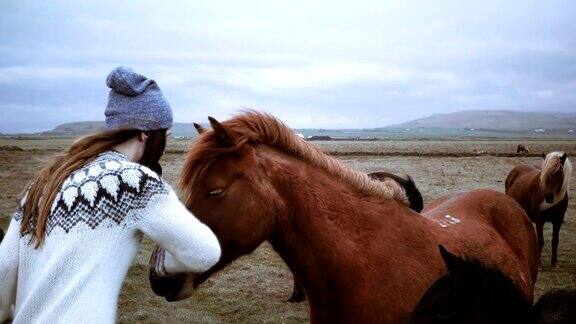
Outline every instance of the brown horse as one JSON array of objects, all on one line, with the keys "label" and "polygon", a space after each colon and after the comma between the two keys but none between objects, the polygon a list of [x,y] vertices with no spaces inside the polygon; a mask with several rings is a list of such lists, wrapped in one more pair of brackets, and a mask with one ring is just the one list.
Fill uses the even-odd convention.
[{"label": "brown horse", "polygon": [[427,288],[446,271],[437,247],[440,243],[456,253],[472,257],[499,269],[518,285],[528,300],[532,300],[538,265],[538,248],[533,228],[524,211],[509,196],[490,190],[477,190],[443,197],[432,202],[421,215],[410,210],[404,190],[394,181],[382,182],[371,179],[364,173],[354,171],[297,136],[287,127],[272,116],[255,112],[246,112],[222,123],[210,118],[212,129],[200,135],[188,153],[181,180],[181,184],[187,207],[213,230],[221,242],[222,256],[218,264],[205,273],[187,275],[166,280],[153,276],[153,287],[170,286],[171,291],[162,290],[162,294],[177,299],[188,298],[193,288],[240,256],[250,253],[267,239],[305,286],[309,298],[311,322],[397,322],[409,319],[411,312]]},{"label": "brown horse", "polygon": [[517,154],[528,154],[529,152],[529,151],[524,145],[520,144],[517,147]]},{"label": "brown horse", "polygon": [[[392,173],[384,171],[375,171],[377,172],[367,173],[370,178],[384,182],[392,180],[399,184],[404,190],[409,202],[409,208],[416,212],[421,212],[423,208],[423,198],[414,181],[409,175],[402,177]],[[288,301],[297,303],[304,301],[306,294],[303,286],[293,273],[293,288],[292,293]],[[199,124],[193,123],[199,135],[203,133],[207,130]]]},{"label": "brown horse", "polygon": [[523,165],[519,165],[512,169],[506,179],[505,186],[506,193],[520,204],[524,209],[530,218],[536,225],[540,250],[544,247],[543,227],[545,222],[552,222],[553,226],[552,252],[551,261],[553,267],[557,266],[557,252],[559,241],[559,232],[563,222],[565,213],[568,205],[568,184],[572,170],[572,166],[566,153],[562,152],[553,152],[546,155],[542,153],[543,160],[542,167]]}]

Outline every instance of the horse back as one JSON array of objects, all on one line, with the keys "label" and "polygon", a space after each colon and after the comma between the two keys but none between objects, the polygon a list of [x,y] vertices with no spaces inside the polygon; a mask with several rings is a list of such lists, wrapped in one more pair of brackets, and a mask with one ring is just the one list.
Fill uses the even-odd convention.
[{"label": "horse back", "polygon": [[513,168],[506,177],[505,186],[506,193],[508,194],[509,189],[519,182],[525,185],[525,182],[530,182],[533,178],[538,177],[540,172],[540,168],[533,166],[522,164]]},{"label": "horse back", "polygon": [[480,189],[442,197],[432,203],[424,210],[422,214],[437,224],[440,240],[448,247],[467,257],[475,258],[499,268],[518,284],[530,300],[533,298],[533,286],[535,282],[538,269],[539,251],[536,236],[532,225],[524,210],[513,200],[504,194],[493,190]]}]

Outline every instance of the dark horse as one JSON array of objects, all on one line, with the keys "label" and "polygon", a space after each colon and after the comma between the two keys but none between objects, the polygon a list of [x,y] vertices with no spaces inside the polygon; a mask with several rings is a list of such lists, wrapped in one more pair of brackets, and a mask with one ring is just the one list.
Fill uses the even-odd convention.
[{"label": "dark horse", "polygon": [[465,323],[521,323],[525,324],[534,323],[534,316],[531,303],[513,281],[497,269],[488,267],[476,260],[465,259],[452,254],[440,244],[439,249],[447,269],[448,273],[441,277],[426,291],[413,312],[412,322],[416,324]]},{"label": "dark horse", "polygon": [[445,263],[448,273],[441,277],[426,291],[413,312],[412,323],[416,324],[483,323],[497,324],[518,323],[529,324],[576,323],[576,291],[570,290],[556,290],[548,292],[538,300],[535,306],[524,296],[520,288],[502,272],[497,269],[489,267],[476,260],[465,259],[450,253],[441,245],[440,252]]},{"label": "dark horse", "polygon": [[519,165],[512,169],[506,179],[505,186],[506,193],[520,204],[524,209],[530,218],[536,225],[540,250],[544,247],[543,227],[545,222],[552,222],[553,226],[552,251],[551,262],[553,267],[557,266],[557,252],[559,241],[559,232],[564,220],[564,216],[568,205],[568,185],[572,169],[570,161],[567,154],[563,152],[553,152],[546,155],[542,153],[543,160],[542,167],[523,165]]},{"label": "dark horse", "polygon": [[542,324],[571,324],[576,323],[576,290],[569,290],[564,289],[560,290],[549,291],[540,298],[534,307],[537,318],[537,323]]},{"label": "dark horse", "polygon": [[223,123],[210,118],[212,129],[200,135],[188,152],[181,179],[181,186],[187,207],[216,233],[222,248],[222,256],[218,264],[206,272],[165,278],[152,275],[152,287],[171,287],[156,292],[173,300],[187,298],[195,287],[239,257],[250,253],[267,239],[305,287],[310,307],[311,322],[397,322],[409,319],[412,311],[428,287],[447,271],[439,254],[436,246],[443,244],[457,253],[478,259],[499,269],[518,285],[527,300],[533,300],[533,288],[538,268],[538,248],[533,228],[524,211],[508,196],[492,190],[477,190],[446,196],[431,202],[420,215],[409,209],[409,202],[404,189],[394,181],[381,182],[369,178],[365,173],[357,172],[297,136],[285,125],[270,115],[254,112],[246,112]]},{"label": "dark horse", "polygon": [[414,181],[409,175],[405,175],[405,178],[388,172],[382,171],[376,171],[378,172],[367,173],[370,178],[384,182],[390,179],[393,180],[401,186],[404,190],[408,198],[409,204],[409,208],[418,213],[420,213],[423,209],[423,198]]},{"label": "dark horse", "polygon": [[[423,207],[423,198],[414,181],[408,174],[402,177],[392,173],[384,171],[378,171],[367,174],[370,178],[384,182],[392,180],[402,186],[408,198],[410,209],[418,213],[422,211]],[[293,273],[293,290],[288,302],[302,302],[305,298],[305,292],[304,288]],[[193,123],[199,135],[203,133],[207,130],[199,124]]]}]

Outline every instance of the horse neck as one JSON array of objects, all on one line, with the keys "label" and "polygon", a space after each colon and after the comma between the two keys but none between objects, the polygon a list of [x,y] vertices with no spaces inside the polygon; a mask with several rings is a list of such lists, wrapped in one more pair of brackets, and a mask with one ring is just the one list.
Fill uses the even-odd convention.
[{"label": "horse neck", "polygon": [[361,249],[370,249],[373,238],[381,238],[383,228],[391,228],[390,240],[394,241],[395,235],[404,232],[403,227],[409,227],[408,219],[415,216],[404,206],[393,200],[363,195],[329,174],[294,158],[280,156],[269,168],[272,181],[282,201],[283,209],[276,215],[275,228],[269,240],[287,264],[304,285],[312,303],[317,299],[324,299],[323,292],[332,292],[328,298],[336,298],[334,291],[345,291],[354,285],[354,275],[350,275],[348,280],[340,280],[347,272],[354,273],[353,267],[357,266],[357,256],[363,254]]}]

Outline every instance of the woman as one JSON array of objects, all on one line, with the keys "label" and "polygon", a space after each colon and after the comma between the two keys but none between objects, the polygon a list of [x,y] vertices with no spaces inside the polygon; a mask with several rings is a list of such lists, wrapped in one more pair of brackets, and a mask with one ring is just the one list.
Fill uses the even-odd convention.
[{"label": "woman", "polygon": [[0,323],[13,316],[14,323],[48,322],[79,323],[114,322],[121,285],[136,254],[143,234],[150,238],[165,250],[156,263],[156,271],[166,275],[181,272],[205,272],[220,259],[220,245],[212,231],[188,212],[169,185],[160,177],[161,171],[159,160],[165,148],[167,131],[172,125],[172,111],[155,82],[127,68],[120,67],[112,71],[107,78],[107,85],[111,88],[106,113],[107,130],[80,138],[68,150],[40,171],[29,187],[11,221],[5,237],[0,246]]}]

